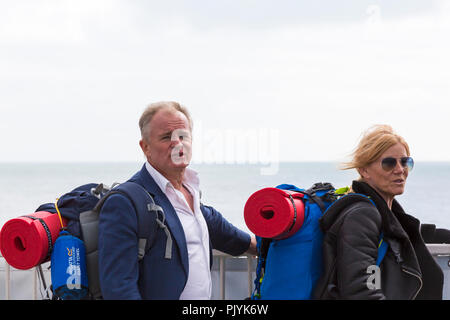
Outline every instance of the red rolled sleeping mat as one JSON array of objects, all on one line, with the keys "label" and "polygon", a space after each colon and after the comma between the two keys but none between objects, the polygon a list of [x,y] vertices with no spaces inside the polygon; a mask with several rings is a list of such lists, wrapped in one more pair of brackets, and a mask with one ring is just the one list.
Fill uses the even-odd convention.
[{"label": "red rolled sleeping mat", "polygon": [[[6,222],[3,226],[0,232],[0,250],[7,263],[15,268],[24,270],[29,269],[49,260],[53,244],[58,236],[61,229],[61,224],[58,214],[41,211],[25,216],[17,217]],[[63,224],[66,225],[66,220],[63,218]]]},{"label": "red rolled sleeping mat", "polygon": [[288,238],[299,230],[303,223],[304,219],[304,205],[302,200],[303,196],[301,193],[287,190],[283,190],[275,188],[264,188],[252,194],[247,201],[244,208],[244,219],[249,230],[259,237],[277,239],[281,239]]}]

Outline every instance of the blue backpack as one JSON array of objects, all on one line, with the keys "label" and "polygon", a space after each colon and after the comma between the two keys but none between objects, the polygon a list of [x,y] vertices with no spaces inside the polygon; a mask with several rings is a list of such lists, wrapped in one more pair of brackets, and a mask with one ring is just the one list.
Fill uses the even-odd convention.
[{"label": "blue backpack", "polygon": [[[303,224],[297,232],[288,238],[279,240],[257,237],[258,261],[256,269],[255,288],[250,299],[257,300],[307,300],[311,299],[316,284],[323,271],[322,250],[323,233],[320,227],[319,220],[328,208],[339,203],[346,205],[359,201],[368,201],[375,205],[366,195],[351,193],[345,194],[349,188],[336,189],[329,183],[317,183],[307,190],[301,189],[293,185],[285,184],[279,185],[275,188],[299,192],[304,195],[303,200],[305,207]],[[380,236],[377,264],[379,266],[389,246]]]},{"label": "blue backpack", "polygon": [[55,242],[51,255],[51,273],[54,299],[101,299],[102,295],[99,281],[98,258],[98,224],[103,205],[108,198],[115,194],[122,194],[130,200],[137,216],[138,226],[138,260],[142,260],[146,253],[151,248],[156,237],[157,228],[163,229],[167,237],[165,259],[171,259],[172,241],[169,230],[165,224],[164,212],[160,206],[156,205],[151,195],[139,184],[132,182],[125,182],[110,189],[102,184],[85,184],[63,195],[56,204],[48,203],[42,205],[35,211],[45,211],[59,214],[69,221]]}]

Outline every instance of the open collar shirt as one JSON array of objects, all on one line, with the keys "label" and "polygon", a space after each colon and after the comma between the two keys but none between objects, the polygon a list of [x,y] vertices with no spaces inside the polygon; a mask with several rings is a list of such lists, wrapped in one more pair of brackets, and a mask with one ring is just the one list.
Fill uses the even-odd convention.
[{"label": "open collar shirt", "polygon": [[182,192],[176,190],[169,180],[159,172],[148,162],[146,162],[146,168],[159,187],[167,197],[174,208],[183,228],[186,239],[189,261],[189,273],[185,288],[181,294],[180,300],[203,300],[211,298],[212,282],[211,283],[209,236],[207,225],[200,208],[200,199],[199,180],[197,172],[187,167],[183,179],[183,185],[193,197],[193,204],[194,210],[191,209]]}]

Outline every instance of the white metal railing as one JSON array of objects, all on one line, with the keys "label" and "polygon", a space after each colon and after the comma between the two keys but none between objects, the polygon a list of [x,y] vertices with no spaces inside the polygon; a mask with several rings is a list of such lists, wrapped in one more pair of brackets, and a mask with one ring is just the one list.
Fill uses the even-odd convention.
[{"label": "white metal railing", "polygon": [[220,299],[225,301],[225,294],[226,274],[225,259],[246,259],[247,263],[247,296],[250,297],[252,293],[253,283],[253,279],[252,274],[253,270],[253,266],[252,261],[257,257],[247,254],[236,257],[232,256],[216,250],[213,250],[213,256],[218,257],[219,261],[219,283]]},{"label": "white metal railing", "polygon": [[[9,264],[7,263],[5,259],[2,260],[4,260],[5,276],[5,298],[6,300],[10,300],[10,278],[11,268]],[[0,254],[0,256],[2,259],[3,257]]]},{"label": "white metal railing", "polygon": [[[247,287],[248,289],[247,294],[251,297],[253,285],[253,271],[254,273],[253,261],[256,257],[246,254],[236,257],[226,254],[216,250],[213,250],[213,257],[219,259],[219,295],[221,300],[225,299],[226,277],[227,270],[226,269],[226,259],[246,259],[247,263]],[[3,260],[2,266],[4,273],[5,286],[4,290],[5,300],[11,300],[11,276],[12,272],[27,272],[25,271],[12,268],[0,254],[0,260]],[[450,244],[428,244],[427,246],[430,252],[435,258],[444,257],[449,257],[447,264],[450,267]],[[39,294],[38,290],[39,286],[38,274],[39,270],[37,267],[31,269],[33,273],[32,278],[32,284],[31,288],[32,292],[32,299],[36,300],[43,297],[38,298]],[[49,273],[48,268],[44,268],[43,273]],[[45,279],[45,275],[41,274]],[[449,279],[445,280],[449,282]]]},{"label": "white metal railing", "polygon": [[[213,249],[213,257],[218,258],[219,262],[219,285],[220,299],[225,300],[226,276],[226,259],[246,259],[247,263],[247,275],[248,288],[247,292],[250,297],[252,293],[253,280],[252,278],[253,266],[252,262],[256,257],[246,254],[235,257]],[[4,293],[4,300],[11,300],[11,276],[12,272],[32,272],[32,282],[31,291],[32,300],[41,299],[39,289],[39,279],[38,272],[49,273],[46,267],[40,270],[36,267],[29,270],[21,270],[11,267],[0,254],[0,261],[3,260],[0,264],[0,272],[4,270],[4,278],[5,282]],[[44,279],[49,277],[43,274]],[[4,268],[1,268],[2,264]]]},{"label": "white metal railing", "polygon": [[5,284],[4,289],[4,300],[11,300],[11,276],[13,272],[32,272],[32,281],[31,292],[32,300],[38,300],[38,286],[39,288],[38,281],[38,267],[35,267],[29,270],[22,270],[16,269],[10,266],[6,261],[0,254],[0,261],[3,263],[0,263],[3,267],[2,269],[0,266],[0,270],[4,272],[4,280]]},{"label": "white metal railing", "polygon": [[427,244],[427,247],[430,252],[433,256],[450,256],[450,244]]}]

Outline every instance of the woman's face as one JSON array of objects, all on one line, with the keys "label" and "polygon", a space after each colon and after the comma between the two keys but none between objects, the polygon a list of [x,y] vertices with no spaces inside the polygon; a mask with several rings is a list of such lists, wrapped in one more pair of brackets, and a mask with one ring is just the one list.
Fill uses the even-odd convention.
[{"label": "woman's face", "polygon": [[[406,181],[409,171],[408,167],[402,166],[400,159],[403,158],[408,157],[406,149],[403,144],[398,143],[386,150],[377,160],[366,167],[358,170],[365,182],[366,182],[379,192],[382,197],[389,203],[395,196],[403,193],[404,191]],[[388,168],[382,166],[383,159],[387,158],[392,158],[396,159],[396,163],[394,167]],[[392,163],[392,159],[389,159]]]}]

